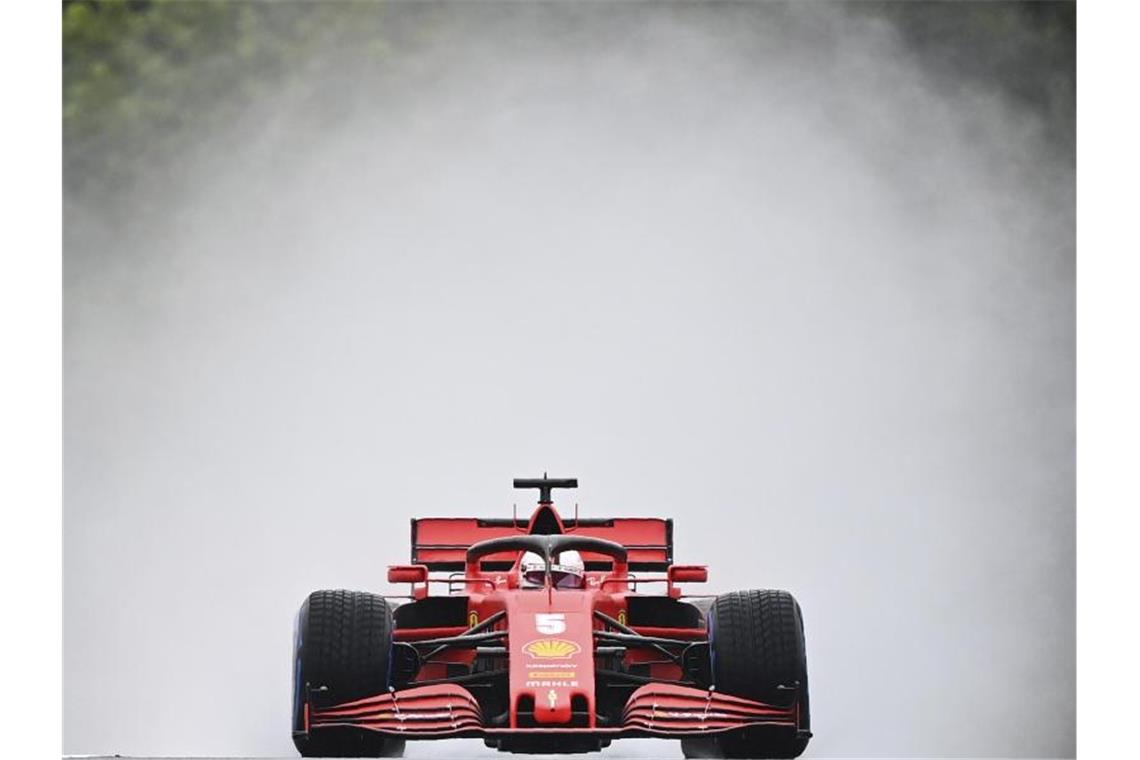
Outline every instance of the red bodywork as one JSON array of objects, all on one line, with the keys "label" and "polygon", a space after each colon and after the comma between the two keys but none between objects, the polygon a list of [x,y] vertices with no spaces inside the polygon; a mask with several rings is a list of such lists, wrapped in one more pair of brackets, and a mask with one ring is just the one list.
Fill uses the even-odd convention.
[{"label": "red bodywork", "polygon": [[[772,705],[717,692],[708,681],[708,634],[701,611],[681,596],[678,581],[705,579],[704,568],[672,564],[672,521],[655,518],[563,520],[551,504],[542,501],[529,521],[431,518],[412,521],[412,565],[393,567],[389,577],[402,581],[419,580],[396,612],[391,685],[378,684],[375,696],[330,706],[305,705],[304,731],[350,726],[413,739],[477,736],[502,749],[532,751],[597,749],[623,736],[693,737],[762,726],[794,732],[801,729],[799,697],[793,693],[786,704]],[[519,549],[479,552],[486,540],[510,541],[526,536],[555,536],[554,541],[600,539],[620,546],[625,554],[583,549],[587,580],[581,590],[519,588]],[[428,594],[429,586],[447,585],[446,594]],[[421,614],[407,605],[445,612]]]}]

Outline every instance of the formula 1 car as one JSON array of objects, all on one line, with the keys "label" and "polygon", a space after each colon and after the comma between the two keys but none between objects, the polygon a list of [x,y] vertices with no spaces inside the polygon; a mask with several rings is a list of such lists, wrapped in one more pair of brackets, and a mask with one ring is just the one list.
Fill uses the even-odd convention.
[{"label": "formula 1 car", "polygon": [[[799,604],[787,591],[755,590],[700,597],[681,595],[680,584],[707,581],[706,566],[673,564],[672,520],[657,518],[578,519],[562,518],[552,502],[552,489],[577,487],[577,479],[550,479],[515,479],[514,487],[539,489],[538,507],[529,519],[427,518],[411,520],[411,564],[389,566],[388,582],[410,584],[410,595],[400,597],[341,590],[315,591],[302,604],[295,623],[292,739],[302,756],[400,757],[407,740],[478,737],[488,746],[507,752],[560,753],[598,751],[621,737],[679,738],[685,758],[789,758],[801,755],[811,735],[803,626]],[[664,593],[643,593],[650,584],[664,584]],[[446,587],[446,593],[429,594],[430,586]]]}]

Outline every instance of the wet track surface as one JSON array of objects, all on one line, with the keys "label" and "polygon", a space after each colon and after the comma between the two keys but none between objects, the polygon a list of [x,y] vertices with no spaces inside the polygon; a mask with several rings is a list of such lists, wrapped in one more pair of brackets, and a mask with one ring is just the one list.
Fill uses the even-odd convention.
[{"label": "wet track surface", "polygon": [[[679,747],[675,748],[664,746],[660,752],[647,751],[639,753],[616,751],[605,751],[601,753],[529,755],[499,753],[491,751],[481,752],[478,748],[430,752],[406,752],[404,756],[405,760],[486,760],[497,757],[507,760],[511,758],[535,758],[568,760],[578,758],[596,758],[600,760],[675,760],[682,757]],[[263,756],[188,756],[174,755],[156,756],[134,755],[115,755],[76,755],[64,756],[65,760],[137,760],[297,760],[299,755]]]},{"label": "wet track surface", "polygon": [[[593,758],[597,760],[681,760],[680,742],[649,739],[628,739],[603,751],[585,754],[519,755],[499,752],[482,746],[481,742],[456,740],[432,742],[409,742],[403,758],[407,760],[483,760],[519,758],[540,758],[566,760]],[[298,754],[284,753],[280,755],[242,756],[165,755],[116,755],[112,754],[90,755],[64,755],[70,760],[111,760],[116,757],[125,760],[297,760]]]},{"label": "wet track surface", "polygon": [[[622,746],[612,747],[599,753],[530,755],[503,753],[482,747],[479,742],[430,742],[410,743],[404,755],[405,760],[482,760],[520,758],[538,758],[567,760],[591,758],[598,760],[678,760],[682,757],[679,742],[632,739],[624,741]],[[285,754],[269,756],[129,755],[64,755],[69,760],[110,760],[117,758],[124,760],[296,760],[299,756],[295,754]]]}]

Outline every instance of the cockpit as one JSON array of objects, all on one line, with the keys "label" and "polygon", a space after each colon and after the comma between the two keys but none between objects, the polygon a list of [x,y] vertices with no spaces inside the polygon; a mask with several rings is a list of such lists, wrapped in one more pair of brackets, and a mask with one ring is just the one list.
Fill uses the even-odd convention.
[{"label": "cockpit", "polygon": [[[585,587],[586,580],[584,563],[580,553],[575,550],[565,550],[552,557],[550,569],[551,586],[556,589],[580,589]],[[546,564],[541,556],[533,552],[525,552],[521,558],[519,565],[520,588],[545,588]]]}]

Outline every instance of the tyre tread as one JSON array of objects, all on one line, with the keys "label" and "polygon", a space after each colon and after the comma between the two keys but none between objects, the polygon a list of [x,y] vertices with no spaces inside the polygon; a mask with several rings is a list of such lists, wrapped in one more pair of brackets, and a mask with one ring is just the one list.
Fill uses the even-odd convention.
[{"label": "tyre tread", "polygon": [[[311,688],[328,687],[321,695],[320,704],[336,704],[381,693],[388,687],[388,671],[393,625],[392,610],[385,598],[371,593],[340,589],[314,591],[302,606],[301,619],[305,621],[301,657],[304,680]],[[348,729],[343,731],[328,731],[306,737],[295,737],[295,744],[303,756],[351,757],[356,756],[386,757],[399,756],[403,748],[403,740],[386,738],[368,731]]]},{"label": "tyre tread", "polygon": [[[794,597],[788,591],[766,589],[733,592],[717,596],[710,611],[713,625],[713,680],[718,691],[769,703],[786,703],[787,695],[778,687],[798,684],[802,698],[800,729],[810,729],[810,719],[808,711],[806,655],[801,610]],[[720,753],[726,757],[796,757],[805,749],[807,740],[799,736],[773,743],[741,735],[716,742]],[[695,743],[686,751],[694,756],[705,756],[709,748]]]}]

